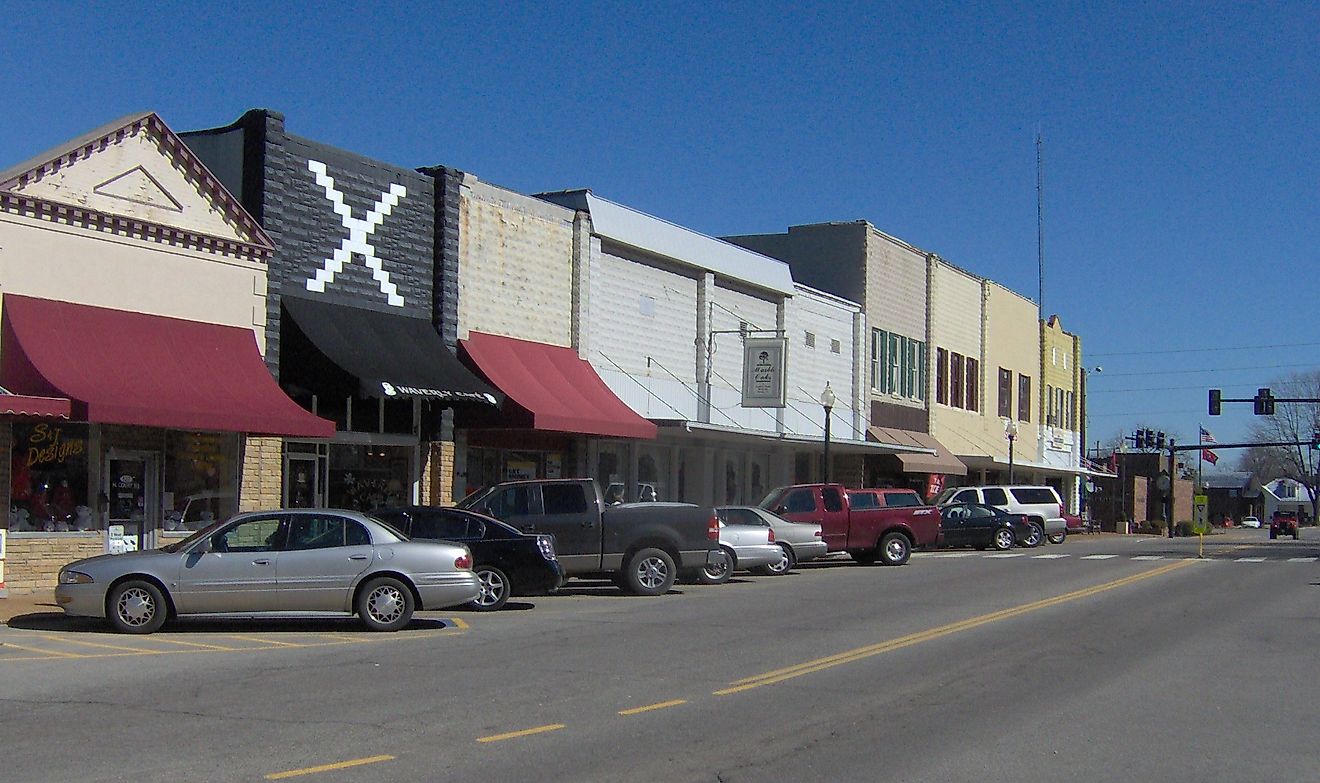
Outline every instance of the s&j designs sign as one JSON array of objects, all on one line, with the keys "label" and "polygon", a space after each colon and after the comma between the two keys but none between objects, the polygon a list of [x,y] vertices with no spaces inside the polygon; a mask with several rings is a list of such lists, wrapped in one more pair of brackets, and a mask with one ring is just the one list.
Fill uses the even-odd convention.
[{"label": "s&j designs sign", "polygon": [[747,338],[744,343],[744,356],[742,402],[742,407],[783,408],[786,404],[786,390],[785,365],[787,342],[785,338]]}]

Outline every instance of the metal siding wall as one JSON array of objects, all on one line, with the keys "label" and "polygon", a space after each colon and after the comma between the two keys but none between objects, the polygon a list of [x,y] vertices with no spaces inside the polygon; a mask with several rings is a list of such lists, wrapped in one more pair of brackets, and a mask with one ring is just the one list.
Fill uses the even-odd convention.
[{"label": "metal siding wall", "polygon": [[573,212],[533,198],[498,189],[470,178],[463,186],[459,211],[459,254],[460,260],[458,318],[460,338],[470,331],[490,333],[561,346],[572,346],[573,238]]},{"label": "metal siding wall", "polygon": [[[853,310],[801,289],[787,304],[786,321],[789,339],[788,358],[788,396],[790,405],[784,412],[786,433],[819,437],[823,435],[823,409],[818,399],[828,380],[838,399],[832,413],[832,438],[864,440],[864,434],[853,430],[853,407],[850,403],[854,372],[860,371],[853,364]],[[806,347],[804,337],[808,330],[816,336],[815,348]],[[840,340],[840,351],[837,355],[831,352],[830,340]]]},{"label": "metal siding wall", "polygon": [[[647,417],[697,419],[694,344],[697,338],[697,280],[598,249],[600,244],[593,239],[588,310],[589,359],[614,392],[640,414]],[[654,301],[646,304],[652,314],[643,314],[643,296]]]},{"label": "metal siding wall", "polygon": [[[742,341],[737,334],[716,335],[712,377],[712,404],[717,412],[712,413],[711,424],[737,426],[768,431],[775,431],[774,409],[741,408],[743,359]],[[750,330],[772,330],[776,328],[777,303],[726,288],[717,284],[714,288],[712,331],[737,331],[742,321],[746,321]]]}]

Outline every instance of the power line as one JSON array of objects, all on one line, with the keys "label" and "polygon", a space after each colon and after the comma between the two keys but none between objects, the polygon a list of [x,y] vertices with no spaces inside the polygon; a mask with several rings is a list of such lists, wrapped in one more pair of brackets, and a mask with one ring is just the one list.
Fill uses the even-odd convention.
[{"label": "power line", "polygon": [[[1273,365],[1242,367],[1221,367],[1205,369],[1187,370],[1163,370],[1155,371],[1164,375],[1235,372],[1271,369],[1283,369],[1304,367],[1309,368],[1315,368],[1315,362],[1309,363]],[[1104,377],[1125,377],[1140,376],[1147,377],[1151,375],[1153,371],[1147,371],[1118,373],[1104,373]]]},{"label": "power line", "polygon": [[1307,343],[1283,344],[1266,346],[1258,345],[1230,347],[1169,349],[1138,351],[1087,353],[1088,357],[1132,356],[1143,355],[1170,354],[1212,352],[1237,351],[1246,350],[1259,351],[1264,349],[1304,347],[1311,347],[1320,346],[1316,341]]}]

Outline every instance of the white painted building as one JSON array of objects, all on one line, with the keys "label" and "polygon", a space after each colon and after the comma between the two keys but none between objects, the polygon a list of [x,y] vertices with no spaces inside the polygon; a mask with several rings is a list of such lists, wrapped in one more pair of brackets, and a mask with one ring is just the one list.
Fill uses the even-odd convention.
[{"label": "white painted building", "polygon": [[[833,454],[885,449],[864,439],[862,348],[866,322],[858,304],[794,283],[785,263],[615,203],[582,189],[538,196],[586,215],[590,229],[587,278],[578,347],[610,389],[636,412],[660,425],[656,441],[593,441],[587,463],[598,481],[623,487],[627,496],[710,504],[755,503],[773,486],[822,478],[824,416],[820,396],[828,381],[837,398],[831,417]],[[746,337],[786,337],[786,408],[742,407],[743,348]]]}]

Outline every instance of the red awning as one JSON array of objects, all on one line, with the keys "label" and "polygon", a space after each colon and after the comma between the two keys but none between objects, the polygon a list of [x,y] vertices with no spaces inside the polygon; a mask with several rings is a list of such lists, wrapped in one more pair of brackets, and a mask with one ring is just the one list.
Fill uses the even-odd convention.
[{"label": "red awning", "polygon": [[285,395],[265,366],[251,329],[247,329],[7,294],[3,296],[0,338],[0,384],[17,393],[71,398],[77,417],[96,422],[191,430],[226,431],[304,437],[331,437],[335,425],[304,410]]},{"label": "red awning", "polygon": [[574,349],[475,332],[459,342],[464,354],[485,378],[508,397],[505,405],[514,404],[529,413],[534,429],[604,436],[653,439],[657,436],[657,426],[636,413],[613,393],[587,361],[580,359]]},{"label": "red awning", "polygon": [[71,413],[71,401],[66,398],[39,397],[4,393],[0,393],[0,415],[7,416],[57,418],[68,419]]}]

